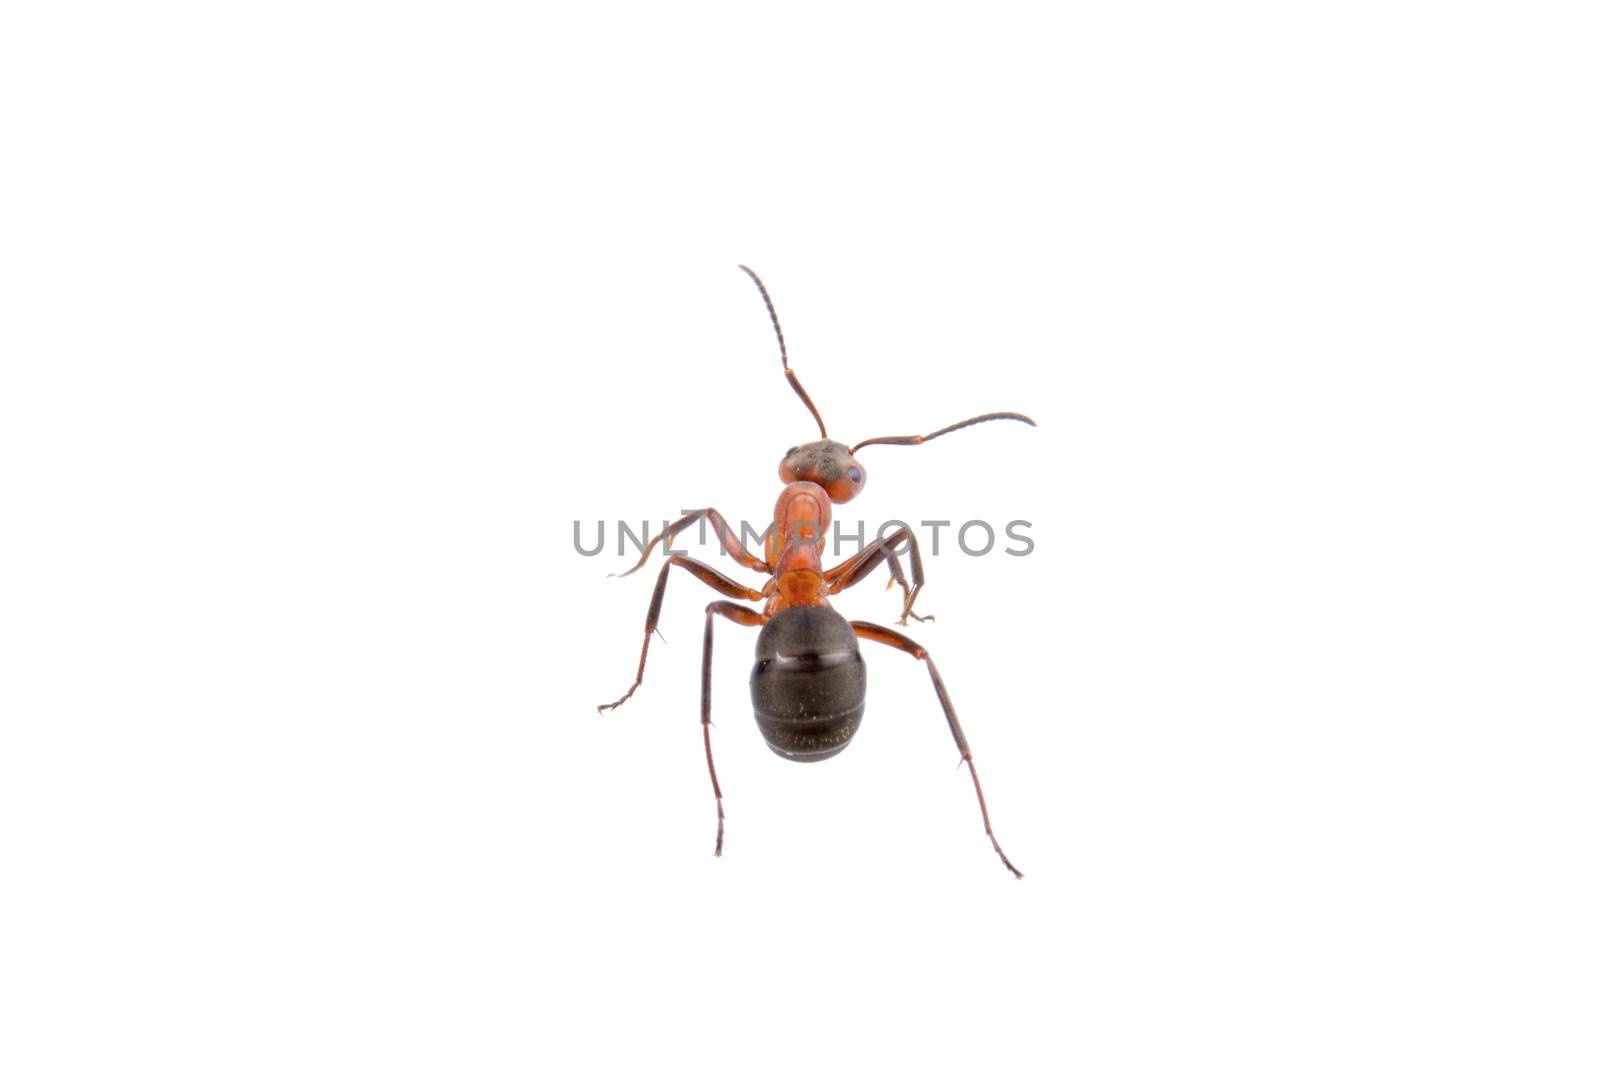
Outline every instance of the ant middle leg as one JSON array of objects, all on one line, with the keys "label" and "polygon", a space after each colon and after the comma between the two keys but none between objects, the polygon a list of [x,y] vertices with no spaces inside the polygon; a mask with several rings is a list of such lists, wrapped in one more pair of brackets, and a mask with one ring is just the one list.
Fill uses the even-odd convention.
[{"label": "ant middle leg", "polygon": [[[886,562],[891,572],[889,587],[897,583],[902,587],[903,610],[899,625],[907,625],[907,619],[915,619],[920,622],[934,621],[934,615],[918,616],[912,609],[917,596],[924,584],[923,568],[918,543],[915,536],[908,527],[902,526],[887,538],[880,537],[861,552],[828,571],[824,576],[830,596],[849,588],[863,579],[882,562]],[[897,549],[908,540],[912,580],[909,586],[898,560]]]},{"label": "ant middle leg", "polygon": [[724,595],[752,601],[765,600],[764,594],[731,580],[707,565],[687,557],[671,556],[664,562],[648,609],[644,630],[644,637],[635,680],[624,695],[612,703],[598,705],[598,711],[603,712],[619,706],[627,700],[641,684],[651,638],[656,631],[668,577],[672,567],[679,566]]}]

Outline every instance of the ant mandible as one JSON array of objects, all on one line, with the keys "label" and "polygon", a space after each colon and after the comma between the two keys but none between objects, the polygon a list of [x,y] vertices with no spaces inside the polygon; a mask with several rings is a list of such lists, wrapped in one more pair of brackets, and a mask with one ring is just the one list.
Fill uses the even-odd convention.
[{"label": "ant mandible", "polygon": [[[866,676],[857,638],[888,645],[924,661],[951,732],[974,784],[986,834],[1005,867],[1019,879],[1023,876],[1004,853],[993,832],[972,755],[943,681],[927,649],[895,630],[864,621],[846,621],[827,600],[861,581],[883,562],[903,592],[902,627],[908,619],[929,620],[912,611],[924,577],[916,538],[905,525],[834,567],[822,567],[823,537],[831,521],[831,505],[849,502],[861,492],[867,476],[855,454],[870,445],[919,445],[948,433],[990,420],[1013,420],[1035,425],[1029,417],[1008,411],[980,415],[923,435],[869,438],[850,448],[829,438],[820,413],[788,363],[786,347],[772,299],[755,271],[741,265],[760,291],[776,333],[785,376],[816,422],[822,439],[790,448],[778,465],[785,487],[779,495],[762,559],[752,555],[714,507],[688,512],[649,541],[629,575],[643,567],[658,542],[670,549],[675,536],[698,521],[708,520],[725,550],[742,565],[770,577],[761,589],[750,588],[687,556],[669,554],[660,571],[645,620],[645,634],[635,681],[619,700],[598,707],[602,713],[627,701],[642,682],[651,636],[656,632],[669,572],[679,566],[725,596],[765,605],[758,611],[726,599],[706,606],[701,685],[701,718],[708,768],[717,802],[716,856],[722,855],[724,810],[710,743],[713,622],[718,617],[759,630],[750,690],[758,726],[771,750],[786,759],[813,763],[839,754],[855,734],[864,713]],[[908,541],[911,569],[909,586],[896,555]]]}]

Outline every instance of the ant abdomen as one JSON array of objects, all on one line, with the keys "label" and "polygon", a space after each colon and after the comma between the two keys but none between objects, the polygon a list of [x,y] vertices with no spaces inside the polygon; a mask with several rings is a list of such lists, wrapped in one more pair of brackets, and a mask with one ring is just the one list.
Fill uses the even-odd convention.
[{"label": "ant abdomen", "polygon": [[751,692],[757,723],[769,747],[780,756],[794,761],[815,762],[836,755],[849,743],[859,726],[864,712],[866,673],[857,638],[849,622],[829,606],[794,606],[772,617],[761,630],[756,646],[756,662],[751,675]]}]

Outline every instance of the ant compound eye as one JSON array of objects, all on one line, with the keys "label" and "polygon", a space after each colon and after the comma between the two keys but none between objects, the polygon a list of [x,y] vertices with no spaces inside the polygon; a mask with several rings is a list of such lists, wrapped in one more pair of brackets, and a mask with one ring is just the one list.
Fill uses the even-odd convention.
[{"label": "ant compound eye", "polygon": [[800,446],[797,445],[790,448],[785,454],[786,458],[793,455],[798,451]]},{"label": "ant compound eye", "polygon": [[848,478],[854,483],[859,485],[862,480],[862,473],[860,468],[852,465],[847,472]]}]

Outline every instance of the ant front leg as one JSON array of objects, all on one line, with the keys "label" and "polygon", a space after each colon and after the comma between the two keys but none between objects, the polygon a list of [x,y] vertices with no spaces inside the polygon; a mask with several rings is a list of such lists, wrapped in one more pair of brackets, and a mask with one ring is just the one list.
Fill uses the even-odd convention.
[{"label": "ant front leg", "polygon": [[881,643],[905,652],[926,663],[937,696],[956,744],[969,770],[976,792],[985,831],[1005,867],[1019,880],[1023,874],[1009,861],[994,835],[980,784],[969,747],[942,679],[926,649],[898,632],[872,623],[853,621],[850,626],[859,637]]},{"label": "ant front leg", "polygon": [[762,614],[729,601],[717,601],[707,605],[703,652],[702,677],[701,717],[706,757],[717,806],[717,829],[714,855],[720,857],[723,843],[724,817],[721,792],[714,766],[710,739],[713,630],[714,618],[719,615],[745,626],[760,627],[765,620]]},{"label": "ant front leg", "polygon": [[724,517],[712,507],[689,512],[670,524],[660,533],[646,543],[640,560],[630,569],[613,576],[627,576],[642,568],[649,558],[656,544],[664,542],[664,551],[671,548],[673,539],[685,529],[703,519],[710,522],[724,550],[743,566],[765,574],[771,574],[771,567],[763,560],[750,553]]},{"label": "ant front leg", "polygon": [[614,702],[597,706],[600,713],[623,704],[641,684],[651,637],[656,631],[669,573],[673,566],[683,567],[696,577],[722,594],[752,601],[760,601],[766,598],[762,593],[733,581],[707,565],[686,557],[672,556],[663,564],[649,607],[644,629],[645,633],[635,680],[624,695]]},{"label": "ant front leg", "polygon": [[[916,598],[924,584],[923,568],[918,543],[914,534],[906,527],[902,526],[887,538],[880,537],[864,550],[830,570],[824,576],[830,596],[849,588],[863,579],[882,562],[887,562],[891,575],[889,586],[899,583],[903,597],[903,611],[899,625],[907,625],[908,618],[923,622],[933,621],[935,617],[916,615],[912,609]],[[909,540],[912,581],[908,586],[897,557],[897,548]]]}]

